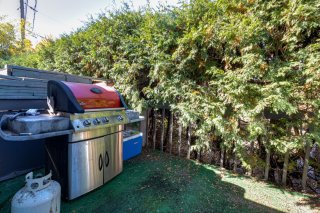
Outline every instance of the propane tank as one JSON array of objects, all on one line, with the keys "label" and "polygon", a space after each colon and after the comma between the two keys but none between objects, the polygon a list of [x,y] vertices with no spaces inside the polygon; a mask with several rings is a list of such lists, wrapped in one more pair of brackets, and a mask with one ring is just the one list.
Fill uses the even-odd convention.
[{"label": "propane tank", "polygon": [[55,181],[51,180],[52,173],[51,172],[47,175],[40,178],[33,178],[33,172],[28,173],[26,176],[26,185],[15,194],[12,200],[11,205],[11,212],[14,213],[60,213],[61,188],[59,183]]}]

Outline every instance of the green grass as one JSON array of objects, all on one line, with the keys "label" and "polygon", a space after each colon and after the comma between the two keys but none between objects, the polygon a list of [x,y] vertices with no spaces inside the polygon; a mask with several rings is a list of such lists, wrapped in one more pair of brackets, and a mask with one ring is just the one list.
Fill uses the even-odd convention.
[{"label": "green grass", "polygon": [[[90,193],[75,200],[67,202],[62,202],[61,212],[178,212],[314,212],[318,211],[317,206],[318,200],[302,194],[292,192],[277,188],[270,184],[253,180],[253,179],[241,176],[235,176],[225,171],[221,173],[217,167],[206,165],[198,164],[194,161],[190,161],[158,152],[144,152],[142,155],[124,163],[124,169],[122,173],[104,186]],[[23,177],[18,178],[0,183],[0,212],[9,212],[10,206],[10,200],[16,190],[21,187],[23,181]]]}]

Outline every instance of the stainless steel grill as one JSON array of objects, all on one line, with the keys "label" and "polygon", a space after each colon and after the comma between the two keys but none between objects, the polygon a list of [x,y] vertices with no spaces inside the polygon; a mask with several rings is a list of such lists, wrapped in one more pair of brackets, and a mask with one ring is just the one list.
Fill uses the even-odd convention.
[{"label": "stainless steel grill", "polygon": [[[54,177],[59,181],[62,186],[62,191],[65,198],[70,199],[76,198],[102,185],[122,172],[123,165],[122,148],[122,141],[124,124],[129,122],[126,112],[125,107],[120,95],[114,90],[115,89],[81,84],[74,84],[65,86],[62,82],[48,82],[48,98],[51,111],[55,114],[60,116],[69,118],[73,132],[66,137],[55,138],[51,138],[46,141],[46,145],[48,154],[47,165],[47,170],[54,170]],[[96,108],[85,108],[86,104]],[[60,103],[66,100],[63,96],[67,97],[67,103]],[[88,93],[87,97],[82,97],[82,95]],[[71,90],[73,96],[67,93]],[[108,102],[111,95],[113,99]],[[77,91],[82,89],[82,94]],[[107,91],[109,94],[102,96]],[[60,144],[57,140],[61,139]]]},{"label": "stainless steel grill", "polygon": [[[57,81],[49,81],[47,86],[48,90],[48,104],[50,114],[40,114],[33,110],[26,112],[13,115],[3,116],[0,122],[0,136],[6,140],[17,141],[21,141],[39,139],[45,139],[46,159],[46,172],[53,171],[53,179],[58,181],[61,185],[63,197],[70,200],[78,197],[102,185],[122,172],[123,164],[122,143],[124,124],[139,119],[139,113],[128,109],[121,96],[114,88],[108,87],[102,84],[95,85]],[[3,128],[7,130],[2,131]]]},{"label": "stainless steel grill", "polygon": [[40,114],[35,110],[30,110],[26,112],[13,115],[3,116],[0,122],[0,136],[6,140],[17,141],[22,141],[38,139],[45,139],[46,159],[46,172],[52,171],[53,175],[53,179],[58,181],[61,185],[63,197],[70,200],[78,197],[102,185],[122,172],[123,162],[122,143],[124,124],[139,119],[139,113],[131,110],[126,110],[126,105],[121,96],[114,88],[108,87],[102,84],[97,85],[65,82],[59,81],[49,81],[47,86],[48,90],[48,104],[50,114]]}]

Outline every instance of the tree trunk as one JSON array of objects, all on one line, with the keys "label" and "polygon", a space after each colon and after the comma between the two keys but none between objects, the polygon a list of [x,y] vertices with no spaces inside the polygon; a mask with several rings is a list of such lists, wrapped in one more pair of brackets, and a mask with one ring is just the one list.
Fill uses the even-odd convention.
[{"label": "tree trunk", "polygon": [[146,146],[147,138],[147,112],[145,111],[141,113],[146,119],[145,118],[142,122],[141,120],[139,130],[142,134],[142,145],[143,147]]},{"label": "tree trunk", "polygon": [[169,153],[172,154],[172,145],[173,129],[173,119],[174,115],[173,111],[170,112],[169,127],[170,125],[169,134],[169,144],[170,148]]},{"label": "tree trunk", "polygon": [[165,131],[164,124],[165,113],[165,109],[163,107],[162,111],[161,124],[161,138],[160,145],[160,149],[163,153],[164,136]]},{"label": "tree trunk", "polygon": [[[255,141],[251,141],[250,146],[250,152],[249,150],[250,155],[253,155],[254,153],[254,149]],[[251,164],[250,167],[248,171],[248,175],[251,176],[252,176],[253,172],[253,168]]]},{"label": "tree trunk", "polygon": [[167,119],[166,113],[164,117],[167,121],[167,125],[165,127],[164,141],[163,145],[165,153],[166,151],[168,152],[170,151],[169,142],[170,124],[169,126],[170,115],[170,111],[169,110],[169,115]]},{"label": "tree trunk", "polygon": [[182,138],[182,124],[179,124],[178,133],[178,155],[180,158],[181,152]]},{"label": "tree trunk", "polygon": [[280,169],[277,165],[277,167],[274,171],[274,178],[276,183],[279,184],[280,184],[281,180],[280,179],[281,171],[280,173]]},{"label": "tree trunk", "polygon": [[150,120],[150,114],[149,116],[150,112],[150,109],[148,108],[146,112],[146,132],[145,130],[146,136],[146,147],[149,147],[149,134]]},{"label": "tree trunk", "polygon": [[303,168],[302,183],[302,189],[305,190],[306,188],[307,175],[308,171],[309,163],[309,158],[311,149],[311,145],[310,145],[309,141],[307,141],[305,147],[305,156]]},{"label": "tree trunk", "polygon": [[235,151],[234,154],[234,158],[233,171],[235,174],[237,171],[237,156]]},{"label": "tree trunk", "polygon": [[198,152],[197,150],[197,162],[200,162],[201,158],[201,148]]},{"label": "tree trunk", "polygon": [[213,152],[213,156],[211,160],[211,163],[215,165],[219,165],[219,158],[217,156],[218,153],[216,152],[219,152],[218,141],[217,143],[216,139],[213,139],[212,144],[211,152]]},{"label": "tree trunk", "polygon": [[282,185],[285,186],[286,186],[287,174],[288,167],[289,157],[289,149],[288,149],[285,154],[283,169],[282,178]]},{"label": "tree trunk", "polygon": [[187,129],[187,150],[188,148],[187,153],[187,159],[190,159],[191,147],[191,125],[189,125]]},{"label": "tree trunk", "polygon": [[265,162],[266,166],[265,164],[264,180],[265,180],[267,181],[269,176],[270,162],[270,154],[271,156],[270,148],[266,147],[266,157]]},{"label": "tree trunk", "polygon": [[156,146],[156,129],[157,131],[156,125],[157,111],[158,110],[154,109],[153,118],[153,150],[155,150]]},{"label": "tree trunk", "polygon": [[221,147],[220,151],[221,149],[220,158],[220,167],[223,168],[224,166],[225,151],[225,149],[221,141],[221,145],[220,143]]}]

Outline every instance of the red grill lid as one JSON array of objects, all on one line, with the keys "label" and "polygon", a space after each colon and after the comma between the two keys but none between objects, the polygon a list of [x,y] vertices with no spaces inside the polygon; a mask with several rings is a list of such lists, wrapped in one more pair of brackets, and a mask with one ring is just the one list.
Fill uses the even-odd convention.
[{"label": "red grill lid", "polygon": [[110,108],[117,108],[121,107],[120,99],[118,94],[116,90],[114,88],[107,86],[100,86],[92,84],[75,83],[67,82],[63,82],[72,92],[75,97],[80,105],[83,109],[89,109]]},{"label": "red grill lid", "polygon": [[92,109],[113,108],[126,107],[126,106],[119,92],[112,87],[107,86],[103,84],[96,85],[92,84],[77,83],[51,80],[52,81],[48,81],[47,87],[48,99],[49,108],[51,108],[55,111],[59,111],[73,113],[83,113],[85,109]]}]

